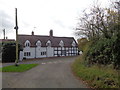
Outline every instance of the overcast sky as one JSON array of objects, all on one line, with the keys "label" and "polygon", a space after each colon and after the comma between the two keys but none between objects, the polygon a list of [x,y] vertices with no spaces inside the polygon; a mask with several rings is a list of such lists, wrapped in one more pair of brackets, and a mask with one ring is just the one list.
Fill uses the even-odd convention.
[{"label": "overcast sky", "polygon": [[[74,37],[76,38],[74,34],[75,30],[73,29],[76,27],[78,20],[79,17],[84,9],[91,7],[92,4],[93,6],[94,1],[97,1],[95,0],[0,0],[0,39],[4,38],[3,37],[3,33],[2,29],[6,29],[6,36],[10,39],[15,39],[15,30],[13,29],[15,24],[15,9],[17,6],[18,12],[18,18],[19,34],[31,34],[32,31],[34,31],[35,35],[48,35],[50,29],[53,29],[54,36],[59,36]],[[110,0],[99,0],[102,6],[107,6]],[[34,28],[35,27],[37,28]]]}]

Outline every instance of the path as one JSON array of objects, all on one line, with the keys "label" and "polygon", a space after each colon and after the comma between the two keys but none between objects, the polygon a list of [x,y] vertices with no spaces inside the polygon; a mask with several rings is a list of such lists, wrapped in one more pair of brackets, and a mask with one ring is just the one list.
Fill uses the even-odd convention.
[{"label": "path", "polygon": [[20,72],[14,73],[5,72],[2,74],[3,78],[2,77],[3,84],[3,88],[84,88],[87,86],[83,84],[82,81],[77,80],[75,76],[72,74],[71,67],[70,68],[71,63],[75,60],[76,57],[60,57],[58,58],[54,58],[38,60],[25,62],[23,63],[38,63],[40,64],[36,67],[32,69],[25,72],[19,73]]}]

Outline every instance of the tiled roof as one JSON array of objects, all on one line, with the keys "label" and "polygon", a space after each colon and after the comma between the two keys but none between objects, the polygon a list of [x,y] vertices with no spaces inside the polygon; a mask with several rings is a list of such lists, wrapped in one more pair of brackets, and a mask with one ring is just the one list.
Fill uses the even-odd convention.
[{"label": "tiled roof", "polygon": [[67,47],[65,46],[69,47],[73,46],[72,45],[73,40],[76,44],[77,47],[77,43],[73,37],[60,37],[52,36],[48,36],[34,35],[18,35],[18,40],[20,44],[24,46],[24,45],[27,39],[28,40],[29,40],[31,44],[31,47],[35,47],[36,45],[36,43],[39,39],[41,41],[42,47],[46,47],[46,44],[49,39],[51,42],[51,46],[54,47],[59,47],[59,44],[61,40],[64,42],[64,47]]}]

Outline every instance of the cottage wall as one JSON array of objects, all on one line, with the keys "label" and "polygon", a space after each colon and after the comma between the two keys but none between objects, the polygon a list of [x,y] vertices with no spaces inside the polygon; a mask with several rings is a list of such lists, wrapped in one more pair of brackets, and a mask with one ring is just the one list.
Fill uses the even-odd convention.
[{"label": "cottage wall", "polygon": [[46,48],[47,47],[36,47],[36,58],[46,57],[46,52],[47,54]]},{"label": "cottage wall", "polygon": [[53,57],[54,55],[54,49],[51,47],[47,47],[47,57]]},{"label": "cottage wall", "polygon": [[26,58],[36,58],[35,55],[35,47],[25,47],[23,50],[23,57]]},{"label": "cottage wall", "polygon": [[[26,47],[22,50],[24,51],[20,53],[23,54],[19,56],[21,56],[20,59],[20,61],[22,57],[27,58],[25,59],[36,58],[51,57],[66,56],[73,56],[78,55],[79,51],[78,53],[78,48],[76,47]],[[26,55],[29,53],[30,53],[30,55]]]}]

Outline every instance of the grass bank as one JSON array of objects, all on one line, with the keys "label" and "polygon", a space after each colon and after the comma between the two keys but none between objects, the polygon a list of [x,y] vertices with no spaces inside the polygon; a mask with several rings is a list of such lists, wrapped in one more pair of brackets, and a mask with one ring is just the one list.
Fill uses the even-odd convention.
[{"label": "grass bank", "polygon": [[12,65],[0,68],[0,71],[5,72],[23,72],[28,70],[38,65],[39,64],[21,64],[18,66]]},{"label": "grass bank", "polygon": [[73,63],[72,67],[73,71],[76,75],[77,76],[81,78],[83,80],[87,82],[90,87],[95,88],[119,88],[119,86],[120,82],[119,82],[118,78],[120,78],[119,74],[118,76],[118,71],[115,70],[107,66],[101,66],[101,67],[96,65],[89,67],[85,66],[85,64],[83,60],[82,61],[82,56],[81,56]]}]

